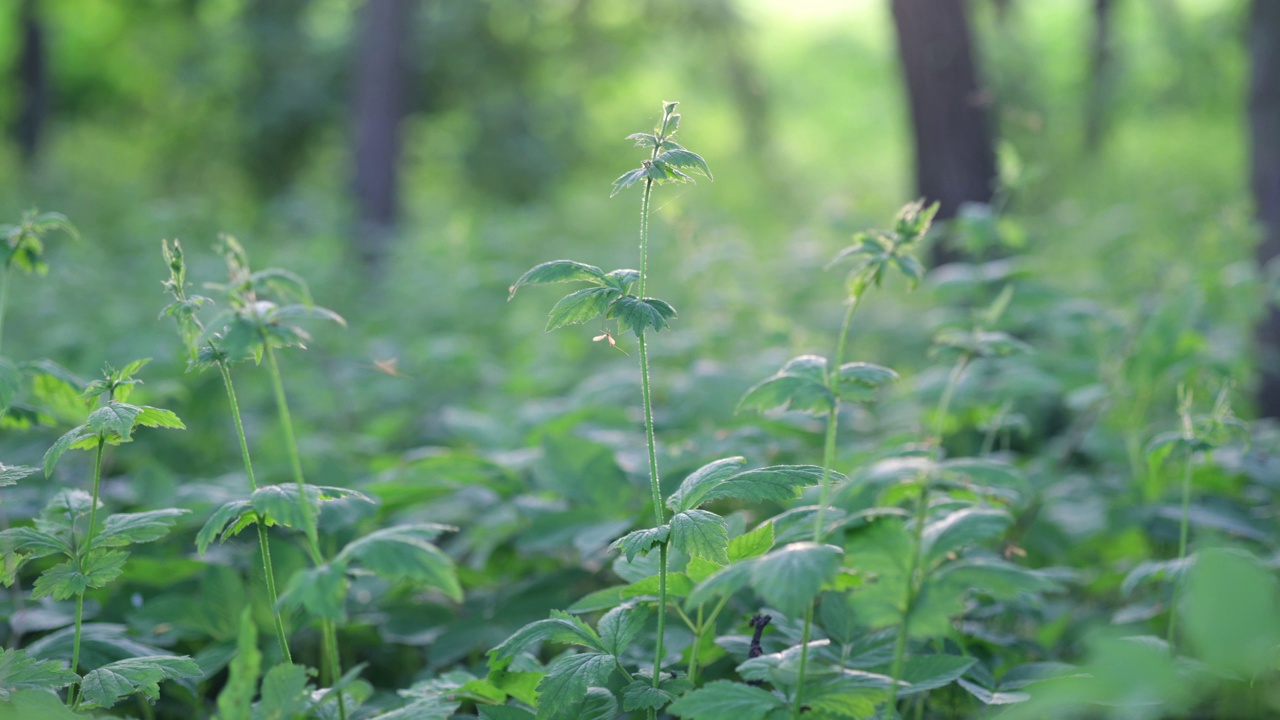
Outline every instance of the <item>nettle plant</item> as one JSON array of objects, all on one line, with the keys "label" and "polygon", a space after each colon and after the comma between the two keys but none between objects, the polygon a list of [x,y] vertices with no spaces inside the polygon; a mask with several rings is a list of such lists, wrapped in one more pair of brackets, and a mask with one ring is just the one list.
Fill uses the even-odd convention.
[{"label": "nettle plant", "polygon": [[[278,348],[303,347],[310,337],[295,321],[315,318],[346,325],[335,312],[315,305],[305,280],[290,271],[275,268],[252,271],[242,245],[225,235],[218,245],[228,267],[228,282],[209,286],[222,292],[227,307],[204,323],[198,315],[212,300],[186,294],[186,268],[181,246],[177,241],[162,244],[171,277],[163,285],[174,299],[161,315],[176,318],[192,370],[217,368],[223,380],[249,486],[247,495],[218,507],[197,535],[197,549],[203,554],[215,540],[225,541],[251,525],[257,530],[259,560],[273,611],[273,628],[282,662],[263,675],[250,616],[244,615],[238,644],[240,657],[231,667],[231,679],[219,702],[223,720],[266,716],[285,717],[316,713],[345,720],[352,708],[370,696],[369,684],[357,681],[361,665],[342,673],[337,630],[347,619],[347,600],[353,576],[373,573],[389,583],[435,589],[456,603],[462,596],[453,561],[432,542],[451,527],[430,523],[398,524],[354,538],[331,556],[324,553],[320,540],[324,508],[340,501],[374,503],[368,496],[347,488],[307,484],[276,352]],[[258,485],[231,375],[231,368],[249,359],[259,364],[265,357],[289,463],[292,483]],[[328,687],[318,692],[308,682],[309,669],[294,664],[283,610],[300,609],[319,625],[321,634],[321,683]],[[292,529],[313,565],[293,575],[278,593],[267,529],[273,525]],[[252,703],[261,677],[261,701]]]},{"label": "nettle plant", "polygon": [[[0,659],[6,678],[20,678],[19,683],[5,682],[5,696],[12,696],[15,689],[50,690],[71,685],[66,704],[72,709],[110,708],[128,696],[140,694],[153,702],[158,696],[161,680],[188,680],[202,676],[202,669],[191,659],[161,652],[138,654],[134,649],[150,650],[142,645],[127,646],[114,661],[106,661],[102,651],[94,652],[94,668],[80,676],[82,637],[89,633],[97,643],[109,643],[110,632],[98,626],[85,633],[84,608],[87,591],[103,589],[122,574],[132,545],[162,539],[185,509],[167,508],[138,513],[116,513],[99,520],[104,448],[129,442],[138,427],[183,429],[183,425],[175,414],[165,409],[128,403],[132,389],[139,381],[133,376],[149,361],[140,359],[118,370],[107,367],[102,378],[89,384],[81,398],[98,404],[84,422],[62,435],[44,456],[44,474],[50,477],[62,455],[75,448],[94,452],[91,492],[67,488],[55,493],[33,525],[0,531],[0,546],[7,554],[2,580],[7,587],[15,583],[18,571],[29,561],[50,556],[64,558],[42,572],[32,587],[31,599],[75,600],[75,614],[72,626],[51,634],[24,650],[5,650]],[[49,712],[46,693],[1,698],[21,712]],[[69,658],[68,669],[52,658]]]}]

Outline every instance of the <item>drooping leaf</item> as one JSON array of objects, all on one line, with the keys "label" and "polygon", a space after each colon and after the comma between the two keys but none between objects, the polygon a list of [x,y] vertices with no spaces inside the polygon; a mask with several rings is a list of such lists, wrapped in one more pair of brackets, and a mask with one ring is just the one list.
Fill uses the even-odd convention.
[{"label": "drooping leaf", "polygon": [[0,531],[0,552],[10,552],[21,551],[26,559],[33,559],[53,554],[74,555],[74,550],[68,539],[57,534],[43,531],[33,527],[20,527]]},{"label": "drooping leaf", "polygon": [[670,533],[670,525],[664,525],[656,528],[647,528],[631,532],[614,542],[611,547],[620,549],[629,562],[637,555],[645,553],[653,547],[667,540]]},{"label": "drooping leaf", "polygon": [[866,362],[852,362],[841,365],[837,373],[837,393],[842,400],[856,402],[874,399],[876,390],[899,379],[898,374],[890,368]]},{"label": "drooping leaf", "polygon": [[567,295],[555,304],[550,312],[545,331],[550,331],[564,326],[588,322],[604,314],[613,299],[622,293],[615,288],[608,286],[586,288]]},{"label": "drooping leaf", "polygon": [[621,332],[631,330],[639,337],[649,326],[656,332],[668,327],[668,321],[676,316],[676,312],[671,305],[655,298],[646,298],[640,299],[630,295],[615,298],[609,308],[609,317],[617,318]]},{"label": "drooping leaf", "polygon": [[[289,527],[298,528],[305,528],[305,521],[299,501],[299,490],[295,483],[262,486],[250,496],[250,503],[260,517],[265,516],[275,523]],[[319,516],[321,503],[349,498],[373,504],[373,500],[362,493],[346,488],[327,486],[318,486],[307,484],[304,488],[306,501],[309,505],[313,520]]]},{"label": "drooping leaf", "polygon": [[914,694],[946,686],[962,676],[977,661],[973,658],[942,654],[916,655],[908,658],[903,667],[902,677],[909,685],[899,690],[899,696]]},{"label": "drooping leaf", "polygon": [[448,526],[424,523],[394,526],[372,532],[348,543],[333,561],[342,564],[356,564],[394,582],[407,581],[428,585],[439,589],[456,602],[461,602],[462,594],[453,560],[430,541],[443,532],[455,529]]},{"label": "drooping leaf", "polygon": [[626,172],[613,182],[613,189],[609,197],[615,196],[621,191],[634,185],[636,182],[645,177],[646,168],[641,168],[633,169]]},{"label": "drooping leaf", "polygon": [[579,619],[562,612],[553,611],[550,618],[533,622],[523,627],[498,646],[489,651],[491,666],[508,661],[537,642],[546,641],[578,645],[602,652],[607,652],[598,634]]},{"label": "drooping leaf", "polygon": [[154,702],[159,696],[159,682],[168,680],[200,677],[202,673],[198,665],[188,657],[168,656],[151,656],[117,661],[92,671],[85,676],[81,684],[80,702],[82,707],[93,708],[112,708],[121,698],[140,692],[150,701]]},{"label": "drooping leaf", "polygon": [[75,445],[83,440],[96,437],[95,433],[88,429],[84,424],[73,428],[57,439],[45,454],[43,460],[43,468],[45,476],[49,477],[61,456]]},{"label": "drooping leaf", "polygon": [[668,150],[659,154],[656,159],[670,166],[678,168],[691,168],[710,179],[714,179],[705,160],[698,154],[685,149],[681,148]]},{"label": "drooping leaf", "polygon": [[25,650],[17,649],[2,649],[0,653],[0,701],[8,701],[14,692],[26,689],[35,689],[56,690],[77,681],[80,677],[70,670],[63,667],[61,662],[50,660],[39,660],[28,657]]},{"label": "drooping leaf", "polygon": [[717,680],[689,693],[672,704],[669,710],[677,716],[691,720],[762,720],[773,710],[784,707],[784,702],[776,696],[760,688],[723,680]]},{"label": "drooping leaf", "polygon": [[959,685],[985,705],[1003,705],[1024,702],[1032,697],[1028,692],[993,691],[961,677],[955,680]]},{"label": "drooping leaf", "polygon": [[56,565],[43,573],[34,584],[32,594],[33,599],[51,596],[56,600],[64,600],[83,592],[87,589],[103,587],[119,576],[128,557],[128,553],[120,550],[93,550],[83,559],[83,569],[77,568],[75,560],[70,560]]},{"label": "drooping leaf", "polygon": [[693,557],[703,558],[712,562],[723,565],[730,561],[727,553],[728,537],[727,525],[722,517],[708,511],[692,509],[676,513],[670,520],[670,541],[674,547]]},{"label": "drooping leaf", "polygon": [[[751,502],[788,501],[798,496],[801,488],[818,484],[822,481],[824,469],[813,465],[783,465],[755,469],[737,473],[712,486],[706,488],[698,505],[720,499],[735,499]],[[842,474],[832,471],[830,477],[832,482],[841,482],[846,479]]]},{"label": "drooping leaf", "polygon": [[225,540],[228,526],[239,524],[235,522],[246,513],[253,514],[251,501],[247,500],[235,500],[224,504],[215,511],[199,532],[196,539],[197,549],[200,555],[204,555],[209,545],[220,536]]},{"label": "drooping leaf", "polygon": [[114,514],[107,517],[100,532],[93,539],[92,548],[105,547],[120,547],[132,544],[150,542],[164,537],[176,522],[177,518],[191,511],[184,509],[166,508],[158,510],[139,513],[128,513]]},{"label": "drooping leaf", "polygon": [[930,575],[928,584],[939,589],[938,593],[945,596],[957,597],[975,591],[999,600],[1011,600],[1020,595],[1053,591],[1059,587],[1056,582],[1039,571],[1021,567],[998,558],[984,557],[974,557],[943,565],[940,569]]},{"label": "drooping leaf", "polygon": [[971,507],[954,511],[942,518],[929,523],[924,530],[922,539],[923,549],[927,565],[931,565],[945,558],[947,554],[973,544],[998,537],[1011,525],[1012,519],[1007,512],[994,508]]},{"label": "drooping leaf", "polygon": [[538,684],[538,718],[549,718],[559,712],[572,708],[586,697],[589,686],[604,684],[615,669],[616,661],[613,655],[600,652],[586,652],[561,656],[551,663],[546,674]]},{"label": "drooping leaf", "polygon": [[737,411],[754,410],[761,412],[780,407],[810,413],[825,413],[833,406],[834,398],[831,391],[827,386],[827,358],[815,355],[802,355],[788,361],[778,372],[749,389],[738,403]]},{"label": "drooping leaf", "polygon": [[35,468],[24,466],[6,466],[0,462],[0,487],[16,484],[16,482],[37,472]]},{"label": "drooping leaf", "polygon": [[667,506],[674,511],[679,511],[694,508],[701,504],[706,492],[739,472],[746,463],[745,457],[737,456],[714,461],[700,468],[688,476],[681,484],[678,490],[669,497],[666,502]]},{"label": "drooping leaf", "polygon": [[604,273],[600,268],[570,260],[557,260],[542,263],[529,270],[516,281],[509,289],[509,299],[514,296],[518,289],[526,285],[580,281],[585,281],[597,285],[604,284]]},{"label": "drooping leaf", "polygon": [[800,617],[824,585],[831,581],[840,566],[842,551],[834,546],[809,542],[800,542],[791,544],[756,559],[751,570],[751,586],[770,605],[792,617]]},{"label": "drooping leaf", "polygon": [[140,406],[141,411],[136,418],[135,424],[152,428],[185,429],[185,426],[175,413],[169,410],[147,406]]}]

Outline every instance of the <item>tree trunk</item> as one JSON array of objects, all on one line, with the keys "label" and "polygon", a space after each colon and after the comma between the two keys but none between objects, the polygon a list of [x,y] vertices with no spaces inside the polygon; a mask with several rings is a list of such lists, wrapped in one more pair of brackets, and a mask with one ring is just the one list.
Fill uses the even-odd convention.
[{"label": "tree trunk", "polygon": [[1089,85],[1085,105],[1085,150],[1091,154],[1095,154],[1100,147],[1108,125],[1114,85],[1114,42],[1112,24],[1114,4],[1113,0],[1094,0],[1094,19],[1090,53]]},{"label": "tree trunk", "polygon": [[[1250,23],[1249,50],[1251,70],[1248,105],[1251,152],[1251,185],[1263,234],[1255,255],[1260,267],[1280,262],[1280,197],[1280,3],[1275,0],[1254,0]],[[1258,414],[1262,417],[1280,418],[1280,307],[1270,297],[1255,332],[1260,379],[1256,397]]]},{"label": "tree trunk", "polygon": [[398,218],[400,140],[399,125],[406,112],[405,104],[407,77],[405,58],[409,24],[413,15],[412,0],[369,0],[360,13],[354,100],[354,193],[358,208],[357,251],[367,266],[376,266],[385,257],[390,238]]},{"label": "tree trunk", "polygon": [[[992,201],[997,173],[988,115],[989,97],[978,85],[964,0],[891,0],[914,129],[916,192],[928,201],[940,201],[939,220],[954,217],[962,203]],[[945,238],[933,247],[933,263],[938,264],[962,258],[960,253],[946,246]]]},{"label": "tree trunk", "polygon": [[39,19],[35,0],[22,0],[19,18],[21,44],[16,64],[19,85],[21,89],[19,108],[13,130],[22,161],[28,167],[34,164],[41,141],[49,104],[50,87],[44,29]]}]

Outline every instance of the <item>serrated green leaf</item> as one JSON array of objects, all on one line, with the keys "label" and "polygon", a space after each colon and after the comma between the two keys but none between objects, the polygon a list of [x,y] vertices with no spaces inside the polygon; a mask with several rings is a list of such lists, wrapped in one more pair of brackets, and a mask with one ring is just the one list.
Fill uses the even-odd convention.
[{"label": "serrated green leaf", "polygon": [[799,542],[785,546],[755,560],[750,575],[752,588],[769,604],[791,617],[800,617],[824,585],[832,580],[840,566],[842,551],[834,546],[809,542]]},{"label": "serrated green leaf", "polygon": [[922,549],[926,559],[926,567],[945,559],[947,554],[965,547],[1001,536],[1012,522],[1011,516],[1005,511],[994,508],[971,507],[951,512],[942,518],[929,523],[925,527],[922,538]]},{"label": "serrated green leaf", "polygon": [[23,478],[30,476],[39,471],[35,468],[24,466],[6,466],[0,462],[0,486],[12,485]]},{"label": "serrated green leaf", "polygon": [[815,355],[802,355],[788,361],[778,372],[749,389],[738,403],[737,412],[746,409],[762,412],[781,407],[803,412],[825,413],[833,406],[834,398],[827,384],[827,358]]},{"label": "serrated green leaf", "polygon": [[86,421],[85,426],[90,432],[100,436],[109,437],[114,436],[122,440],[127,440],[131,435],[143,410],[139,407],[120,402],[112,402],[97,409],[91,413]]},{"label": "serrated green leaf", "polygon": [[553,611],[550,618],[533,622],[523,627],[498,646],[489,651],[491,666],[508,661],[534,644],[543,641],[580,645],[606,653],[604,646],[596,632],[580,620],[567,614]]},{"label": "serrated green leaf", "polygon": [[904,696],[944,687],[961,677],[977,660],[972,658],[942,654],[918,655],[908,658],[903,667],[902,679],[910,685],[899,690],[899,695]]},{"label": "serrated green leaf", "polygon": [[721,565],[727,564],[729,560],[727,552],[728,538],[727,526],[723,517],[707,511],[692,509],[676,513],[670,520],[670,541],[674,547],[691,556],[705,559]]},{"label": "serrated green leaf", "polygon": [[49,477],[61,456],[74,445],[87,438],[95,438],[96,434],[83,425],[74,428],[58,438],[45,454],[43,460],[43,468],[45,476]]},{"label": "serrated green leaf", "polygon": [[128,552],[116,550],[96,550],[91,552],[83,559],[83,568],[78,568],[74,559],[56,565],[43,573],[34,584],[32,594],[33,599],[51,596],[56,600],[64,600],[83,592],[87,589],[103,587],[121,574],[124,564],[128,557]]},{"label": "serrated green leaf", "polygon": [[657,528],[648,528],[634,531],[617,540],[611,547],[620,549],[629,562],[637,555],[644,554],[654,546],[666,541],[670,533],[670,525],[664,525]]},{"label": "serrated green leaf", "polygon": [[142,406],[134,424],[152,428],[185,429],[185,426],[175,413],[169,410],[147,406]]},{"label": "serrated green leaf", "polygon": [[223,533],[247,512],[256,516],[252,509],[250,500],[236,500],[224,504],[215,511],[197,534],[196,543],[199,554],[204,555],[209,545],[221,535],[224,541],[228,535]]},{"label": "serrated green leaf", "polygon": [[106,547],[120,547],[132,544],[150,542],[164,537],[176,522],[177,518],[190,512],[186,509],[167,508],[159,510],[137,513],[114,514],[106,518],[100,531],[94,538],[91,548]]},{"label": "serrated green leaf", "polygon": [[159,698],[159,685],[160,681],[201,677],[202,673],[198,665],[188,657],[170,656],[150,656],[117,661],[92,671],[84,677],[80,690],[80,706],[88,708],[111,708],[122,698],[140,692],[149,700],[153,702]]},{"label": "serrated green leaf", "polygon": [[707,491],[738,473],[746,463],[745,458],[739,456],[716,460],[700,468],[688,476],[681,484],[678,490],[667,498],[666,504],[670,509],[677,511],[694,508],[700,505]]},{"label": "serrated green leaf", "polygon": [[761,720],[773,710],[785,706],[780,698],[760,688],[718,679],[684,696],[672,704],[669,710],[677,716],[691,720]]},{"label": "serrated green leaf", "polygon": [[605,651],[617,656],[621,655],[644,627],[649,615],[648,607],[625,605],[610,610],[602,617],[598,625],[598,633]]},{"label": "serrated green leaf", "polygon": [[[299,492],[296,483],[262,486],[251,495],[250,503],[259,516],[265,516],[275,523],[289,527],[300,528],[304,527],[306,519],[302,513],[302,508],[298,500]],[[307,484],[304,488],[305,496],[310,506],[313,519],[319,516],[321,503],[349,498],[373,504],[373,500],[362,493],[346,488],[327,486],[318,486]]]},{"label": "serrated green leaf", "polygon": [[0,701],[10,700],[12,694],[20,690],[36,689],[53,690],[64,687],[77,681],[79,677],[76,673],[63,667],[61,662],[52,660],[39,660],[28,657],[25,650],[17,649],[0,649]]},{"label": "serrated green leaf", "polygon": [[345,600],[349,587],[349,581],[341,568],[328,564],[297,572],[291,577],[279,599],[279,603],[286,607],[302,607],[316,617],[339,621],[346,621]]},{"label": "serrated green leaf", "polygon": [[621,294],[625,294],[629,292],[631,287],[639,280],[640,275],[639,271],[632,269],[617,269],[606,274],[604,279],[609,286],[617,289]]},{"label": "serrated green leaf", "polygon": [[628,712],[651,709],[660,710],[675,699],[674,695],[664,689],[656,688],[647,680],[634,680],[623,689],[623,711]]},{"label": "serrated green leaf", "polygon": [[447,526],[423,523],[410,525],[400,525],[378,530],[352,541],[334,558],[336,564],[356,564],[393,582],[410,581],[435,587],[456,602],[461,602],[462,594],[453,560],[429,541],[443,532],[454,529]]},{"label": "serrated green leaf", "polygon": [[271,668],[264,676],[261,689],[261,698],[255,709],[254,720],[292,720],[306,712],[311,703],[311,695],[312,687],[308,680],[310,672],[306,667],[290,664],[280,664]]},{"label": "serrated green leaf", "polygon": [[[822,467],[810,465],[785,465],[768,467],[740,472],[707,489],[703,495],[700,504],[720,499],[736,499],[750,502],[787,501],[798,497],[801,488],[819,484],[825,474]],[[830,475],[832,482],[841,482],[846,479],[842,474],[832,471]]]},{"label": "serrated green leaf", "polygon": [[604,273],[600,268],[570,260],[557,260],[542,263],[529,270],[509,287],[509,299],[514,296],[518,289],[526,285],[583,281],[596,285],[604,284]]},{"label": "serrated green leaf", "polygon": [[896,382],[899,378],[898,374],[890,368],[863,362],[845,363],[838,369],[837,376],[838,394],[843,401],[860,402],[874,399],[876,390],[891,382]]},{"label": "serrated green leaf", "polygon": [[676,168],[691,168],[712,180],[714,179],[704,158],[693,152],[682,148],[668,150],[659,154],[656,160]]},{"label": "serrated green leaf", "polygon": [[730,562],[735,562],[743,559],[755,557],[762,555],[772,548],[775,540],[773,522],[764,522],[754,530],[731,539],[728,545],[728,554]]},{"label": "serrated green leaf", "polygon": [[675,309],[663,301],[653,298],[640,299],[630,295],[624,295],[613,300],[609,307],[608,316],[618,319],[621,332],[631,330],[639,337],[649,326],[656,332],[668,327],[668,320],[676,316]]},{"label": "serrated green leaf", "polygon": [[53,554],[63,554],[69,556],[75,555],[73,547],[67,538],[62,537],[58,534],[48,532],[32,527],[21,527],[0,531],[0,552],[10,552],[21,551],[26,559],[33,559]]},{"label": "serrated green leaf", "polygon": [[545,330],[549,331],[569,325],[587,322],[600,316],[606,312],[611,301],[621,293],[615,287],[592,287],[577,291],[566,296],[556,303],[550,312]]},{"label": "serrated green leaf", "polygon": [[613,182],[613,188],[609,197],[613,197],[623,190],[630,187],[641,179],[645,177],[647,169],[643,167],[627,171]]},{"label": "serrated green leaf", "polygon": [[613,655],[600,652],[588,652],[561,656],[551,663],[546,674],[538,684],[537,690],[539,694],[537,718],[548,718],[559,712],[572,708],[584,699],[590,686],[604,684],[615,669],[616,661]]}]

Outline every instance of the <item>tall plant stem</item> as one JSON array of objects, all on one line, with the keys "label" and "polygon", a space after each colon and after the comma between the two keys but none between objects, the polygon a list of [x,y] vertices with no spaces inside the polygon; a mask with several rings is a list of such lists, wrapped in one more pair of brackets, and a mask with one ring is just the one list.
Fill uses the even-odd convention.
[{"label": "tall plant stem", "polygon": [[[902,617],[895,642],[889,698],[887,702],[885,719],[898,717],[896,706],[899,683],[906,660],[906,646],[909,639],[910,616],[924,580],[922,564],[922,540],[927,517],[929,497],[929,476],[920,477],[920,493],[917,504],[912,539],[912,556],[908,570]],[[933,440],[937,444],[936,453],[941,458],[943,432],[947,415],[959,381],[970,360],[969,355],[963,355],[952,370],[939,401]]]},{"label": "tall plant stem", "polygon": [[[1178,560],[1181,566],[1187,555],[1189,523],[1190,497],[1192,470],[1192,455],[1188,451],[1184,466],[1182,489],[1182,500]],[[1175,578],[1173,595],[1166,636],[1167,644],[1172,648],[1175,640],[1176,626],[1176,616],[1182,582]]]},{"label": "tall plant stem", "polygon": [[[89,523],[83,552],[77,553],[77,562],[82,573],[85,560],[91,551],[99,496],[102,462],[105,439],[99,436],[95,454],[91,507]],[[78,672],[83,620],[84,589],[77,593],[72,659],[70,669],[74,672]],[[69,695],[70,706],[74,708],[79,702],[77,698],[79,687],[78,683],[73,685]]]},{"label": "tall plant stem", "polygon": [[[264,334],[263,338],[281,426],[284,433],[292,470],[299,494],[299,502],[303,513],[309,553],[314,564],[318,566],[325,562],[319,546],[315,519],[305,493],[305,482],[295,435],[279,368],[274,351]],[[321,621],[323,652],[330,684],[342,676],[335,623],[324,617]],[[340,720],[346,720],[347,715],[342,692],[338,691],[337,701]]]},{"label": "tall plant stem", "polygon": [[11,280],[11,270],[8,265],[0,275],[0,347],[2,347],[4,322],[7,303],[8,288]]},{"label": "tall plant stem", "polygon": [[800,720],[804,708],[803,703],[803,694],[807,665],[807,651],[810,640],[813,616],[813,605],[811,601],[805,611],[801,642],[801,650],[799,664],[797,685],[793,699],[792,715],[796,720]]},{"label": "tall plant stem", "polygon": [[[263,523],[256,523],[265,582],[271,607],[277,639],[285,662],[292,665],[292,658],[280,613],[277,606],[278,600],[277,587],[270,552],[268,533]],[[255,492],[258,488],[253,469],[237,398],[229,368],[224,362],[217,362],[227,392],[240,446],[244,466],[251,490]]]}]

